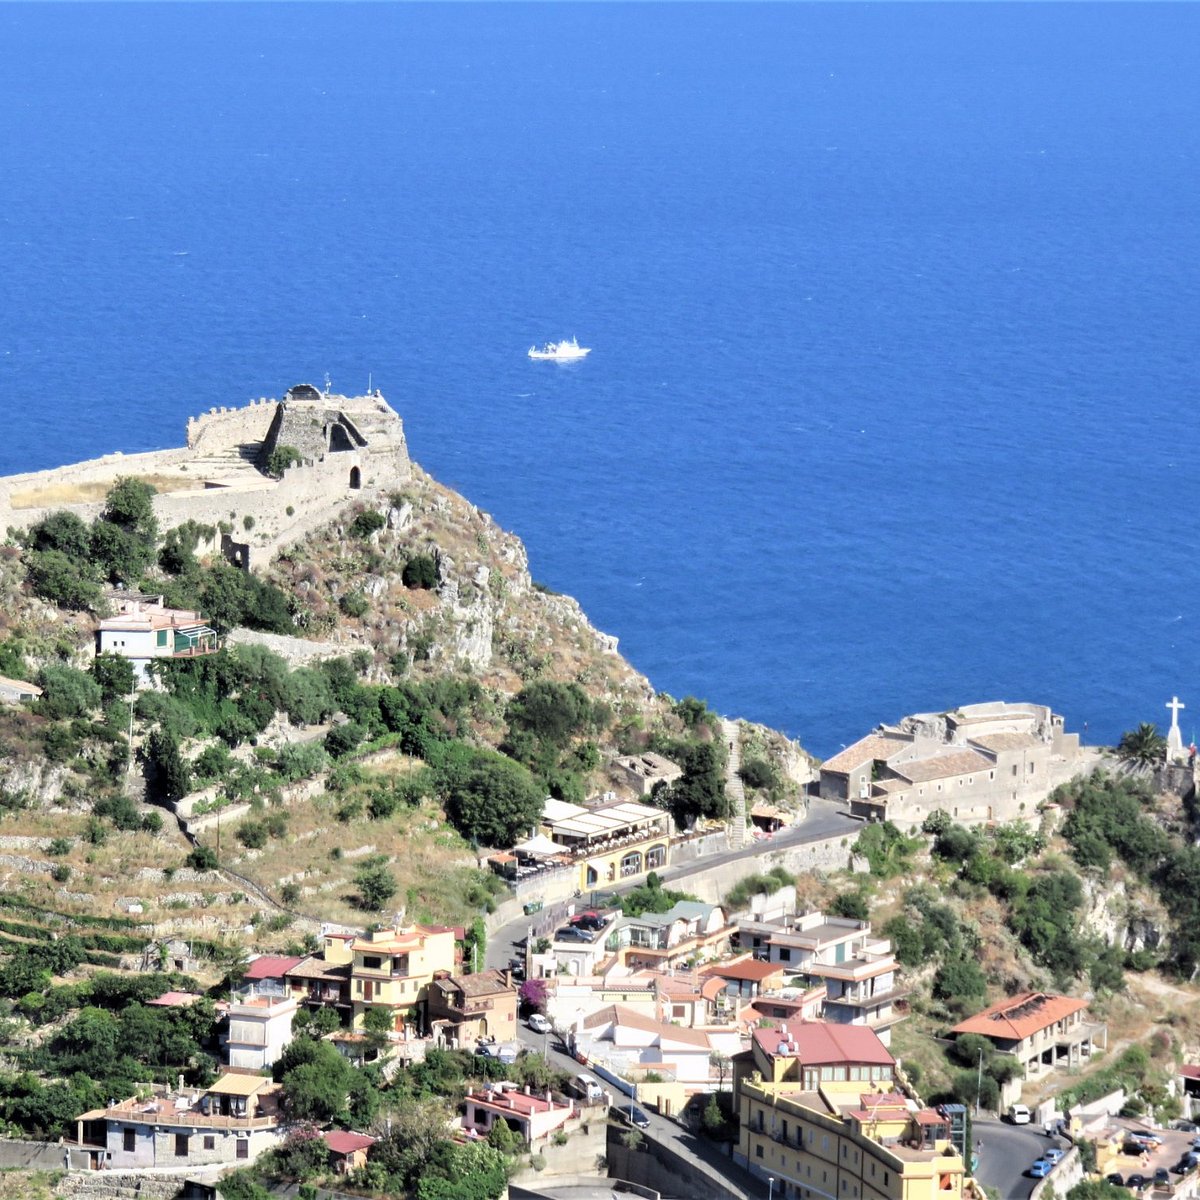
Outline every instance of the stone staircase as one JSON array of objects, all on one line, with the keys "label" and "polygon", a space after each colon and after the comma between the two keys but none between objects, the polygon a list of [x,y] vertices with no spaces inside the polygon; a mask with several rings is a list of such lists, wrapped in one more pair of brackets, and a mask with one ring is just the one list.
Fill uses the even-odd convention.
[{"label": "stone staircase", "polygon": [[259,443],[246,443],[219,449],[215,449],[196,458],[188,464],[188,472],[195,475],[198,479],[211,478],[225,479],[234,476],[246,476],[249,472],[261,476],[258,464],[261,447]]},{"label": "stone staircase", "polygon": [[725,788],[733,808],[729,834],[730,849],[741,849],[748,843],[748,829],[745,790],[739,774],[740,764],[740,738],[738,725],[724,718],[721,724],[727,755]]}]

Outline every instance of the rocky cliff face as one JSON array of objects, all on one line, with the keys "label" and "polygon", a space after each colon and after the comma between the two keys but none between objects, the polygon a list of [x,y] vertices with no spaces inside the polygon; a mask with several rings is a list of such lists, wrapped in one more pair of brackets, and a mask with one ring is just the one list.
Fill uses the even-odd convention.
[{"label": "rocky cliff face", "polygon": [[1086,906],[1081,924],[1108,944],[1118,946],[1129,952],[1157,949],[1164,941],[1170,929],[1170,918],[1152,893],[1132,880],[1109,877],[1097,880],[1082,875]]},{"label": "rocky cliff face", "polygon": [[[540,677],[577,682],[621,711],[642,711],[656,703],[651,683],[618,654],[616,638],[594,629],[575,600],[540,588],[531,577],[525,545],[468,501],[415,468],[410,484],[390,498],[382,528],[360,537],[352,512],[286,553],[271,570],[276,581],[299,597],[304,620],[315,637],[374,652],[381,674],[397,668],[402,654],[416,674],[463,670],[500,691],[514,692],[525,682]],[[437,571],[433,587],[406,586],[403,575],[406,563],[421,557],[431,559]]]}]

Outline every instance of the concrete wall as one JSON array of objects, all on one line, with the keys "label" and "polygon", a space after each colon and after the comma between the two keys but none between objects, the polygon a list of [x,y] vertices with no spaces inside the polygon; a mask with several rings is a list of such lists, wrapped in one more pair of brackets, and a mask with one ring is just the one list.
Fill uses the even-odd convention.
[{"label": "concrete wall", "polygon": [[89,1156],[87,1151],[81,1148],[67,1147],[60,1143],[9,1140],[4,1138],[0,1143],[0,1168],[61,1169],[68,1166],[72,1169],[87,1169],[89,1165]]},{"label": "concrete wall", "polygon": [[738,1186],[704,1170],[702,1166],[678,1154],[669,1146],[645,1137],[639,1149],[631,1150],[624,1145],[621,1136],[626,1130],[614,1125],[610,1127],[607,1154],[608,1167],[612,1176],[639,1184],[661,1192],[665,1197],[686,1197],[690,1200],[744,1200],[745,1192]]},{"label": "concrete wall", "polygon": [[760,854],[723,863],[702,871],[690,874],[679,880],[669,880],[667,885],[685,891],[708,903],[720,903],[731,887],[748,874],[768,872],[772,867],[781,865],[794,874],[818,870],[831,871],[851,868],[851,847],[855,836],[840,835],[826,839],[782,848],[763,847]]}]

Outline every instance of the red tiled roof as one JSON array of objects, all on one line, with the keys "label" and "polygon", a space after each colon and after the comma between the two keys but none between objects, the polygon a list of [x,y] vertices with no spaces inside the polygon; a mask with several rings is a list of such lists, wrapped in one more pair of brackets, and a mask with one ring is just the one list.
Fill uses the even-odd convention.
[{"label": "red tiled roof", "polygon": [[991,1037],[1019,1041],[1087,1007],[1087,1002],[1063,996],[1041,993],[1022,993],[997,1002],[955,1026],[951,1031],[956,1034],[975,1033]]},{"label": "red tiled roof", "polygon": [[250,962],[244,974],[244,978],[248,980],[260,980],[272,978],[280,978],[303,961],[301,957],[261,955]]},{"label": "red tiled roof", "polygon": [[1190,1064],[1179,1067],[1179,1074],[1185,1078],[1194,1079],[1200,1079],[1200,1065],[1195,1065]]},{"label": "red tiled roof", "polygon": [[910,748],[913,744],[911,739],[880,733],[873,733],[866,736],[821,764],[820,770],[844,774],[869,762],[880,760],[887,761],[890,756],[903,749]]},{"label": "red tiled roof", "polygon": [[783,1056],[796,1058],[805,1065],[828,1065],[845,1063],[881,1065],[893,1066],[895,1061],[873,1030],[864,1026],[844,1025],[813,1021],[787,1022],[789,1041],[796,1045],[796,1051],[780,1052],[779,1047],[783,1040],[782,1027],[771,1029],[755,1029],[752,1035],[763,1051],[773,1057]]},{"label": "red tiled roof", "polygon": [[788,968],[784,964],[772,963],[750,958],[729,963],[719,964],[705,968],[704,974],[726,979],[754,981],[759,982],[772,976],[785,974]]},{"label": "red tiled roof", "polygon": [[376,1139],[370,1136],[344,1131],[331,1131],[321,1135],[330,1151],[339,1154],[349,1154],[359,1150],[368,1148],[374,1144]]},{"label": "red tiled roof", "polygon": [[158,997],[147,1002],[150,1006],[175,1007],[184,1007],[189,1006],[201,998],[200,994],[172,990],[164,993]]}]

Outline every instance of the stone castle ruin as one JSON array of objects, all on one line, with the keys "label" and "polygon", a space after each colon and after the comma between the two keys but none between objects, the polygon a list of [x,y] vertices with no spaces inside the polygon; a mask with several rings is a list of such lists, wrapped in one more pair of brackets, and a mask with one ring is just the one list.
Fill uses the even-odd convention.
[{"label": "stone castle ruin", "polygon": [[[69,509],[89,521],[102,511],[105,494],[119,477],[143,479],[157,488],[153,504],[163,531],[190,520],[219,530],[212,544],[245,569],[267,564],[278,550],[301,539],[357,500],[372,502],[404,484],[412,472],[401,420],[379,392],[357,397],[338,396],[304,383],[290,389],[282,400],[261,399],[241,408],[217,408],[187,421],[187,447],[129,455],[118,453],[54,469],[0,478],[0,528],[25,528],[58,509]],[[273,457],[292,461],[277,479],[267,473]]]}]

